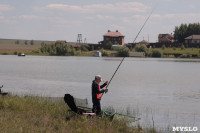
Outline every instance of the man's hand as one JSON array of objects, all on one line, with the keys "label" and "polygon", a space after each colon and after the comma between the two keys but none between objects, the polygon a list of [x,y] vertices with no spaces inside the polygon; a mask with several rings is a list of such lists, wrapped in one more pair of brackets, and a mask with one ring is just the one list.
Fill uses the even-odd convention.
[{"label": "man's hand", "polygon": [[106,81],[105,84],[108,84],[108,81]]},{"label": "man's hand", "polygon": [[104,92],[107,93],[108,91],[108,89],[106,88],[104,88]]}]

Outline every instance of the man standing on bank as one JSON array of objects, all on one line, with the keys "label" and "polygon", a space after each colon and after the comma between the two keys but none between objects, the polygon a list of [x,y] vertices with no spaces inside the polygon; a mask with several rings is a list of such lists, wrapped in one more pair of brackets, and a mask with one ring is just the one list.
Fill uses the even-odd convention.
[{"label": "man standing on bank", "polygon": [[[108,89],[106,88],[104,88],[108,83],[108,81],[107,81],[102,85],[100,87],[99,83],[100,84],[101,81],[102,83],[102,79],[100,75],[96,75],[95,78],[95,80],[93,80],[92,87],[92,97],[93,107],[92,111],[98,115],[101,114],[101,106],[100,101],[103,93],[108,91]],[[102,89],[103,87],[104,89]]]}]

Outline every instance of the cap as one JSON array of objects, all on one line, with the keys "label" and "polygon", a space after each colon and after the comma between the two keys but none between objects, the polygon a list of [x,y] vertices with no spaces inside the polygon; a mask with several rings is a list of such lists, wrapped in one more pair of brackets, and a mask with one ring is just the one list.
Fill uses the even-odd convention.
[{"label": "cap", "polygon": [[97,75],[96,74],[95,79],[101,79],[99,80],[103,81],[101,75]]}]

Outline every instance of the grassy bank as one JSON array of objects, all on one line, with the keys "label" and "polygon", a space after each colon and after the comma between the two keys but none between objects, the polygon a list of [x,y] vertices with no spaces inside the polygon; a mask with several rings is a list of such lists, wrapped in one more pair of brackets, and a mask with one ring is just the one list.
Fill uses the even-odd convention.
[{"label": "grassy bank", "polygon": [[164,54],[170,54],[168,55],[172,54],[176,54],[189,55],[196,55],[200,56],[200,48],[187,48],[183,49],[179,48],[164,48],[166,49],[158,48],[153,48],[155,49],[151,49],[150,51],[155,50],[159,50],[162,54],[166,55]]},{"label": "grassy bank", "polygon": [[89,119],[84,117],[76,117],[67,121],[66,120],[67,113],[68,107],[64,102],[52,102],[44,98],[32,96],[22,97],[15,96],[5,97],[0,96],[0,132],[6,132],[11,133],[15,132],[22,133],[48,132],[49,133],[51,132],[64,133],[68,132],[69,133],[79,132],[84,133],[114,133],[118,132],[125,133],[123,132],[130,133],[128,132],[138,133],[142,132],[153,133],[157,133],[152,129],[143,129],[140,127],[128,127],[125,122],[114,121],[112,122],[108,120],[94,117]]}]

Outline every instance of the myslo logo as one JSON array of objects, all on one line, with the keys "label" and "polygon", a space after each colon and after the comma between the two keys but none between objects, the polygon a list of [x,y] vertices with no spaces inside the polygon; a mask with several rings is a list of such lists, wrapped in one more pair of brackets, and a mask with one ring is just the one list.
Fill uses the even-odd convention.
[{"label": "myslo logo", "polygon": [[196,127],[172,127],[172,131],[179,131],[192,132],[197,132],[198,130],[198,128]]}]

